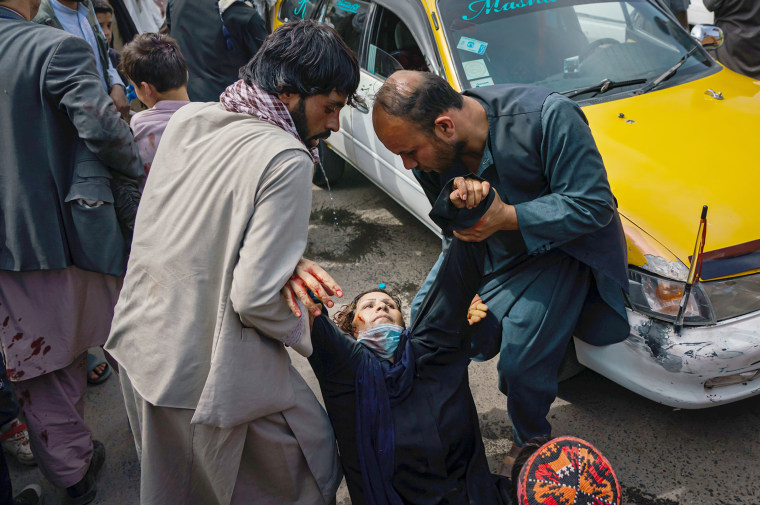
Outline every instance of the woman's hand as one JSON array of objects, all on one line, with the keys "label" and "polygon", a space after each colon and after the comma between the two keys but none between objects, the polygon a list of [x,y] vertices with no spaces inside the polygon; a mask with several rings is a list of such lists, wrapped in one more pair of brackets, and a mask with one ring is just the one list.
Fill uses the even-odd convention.
[{"label": "woman's hand", "polygon": [[343,291],[334,279],[316,263],[303,257],[297,265],[295,271],[286,285],[282,288],[281,293],[285,298],[290,309],[296,317],[301,317],[301,310],[298,305],[297,300],[301,301],[311,315],[316,316],[321,314],[320,305],[312,300],[307,291],[309,289],[329,308],[334,306],[331,296],[343,297]]},{"label": "woman's hand", "polygon": [[486,317],[486,313],[488,309],[487,305],[483,304],[481,298],[477,293],[472,301],[470,306],[468,310],[467,318],[470,325],[476,324]]},{"label": "woman's hand", "polygon": [[454,189],[450,195],[450,199],[453,205],[460,209],[464,208],[471,209],[479,205],[481,201],[487,198],[490,188],[490,183],[486,181],[482,181],[473,179],[466,179],[462,177],[455,177],[453,184]]}]

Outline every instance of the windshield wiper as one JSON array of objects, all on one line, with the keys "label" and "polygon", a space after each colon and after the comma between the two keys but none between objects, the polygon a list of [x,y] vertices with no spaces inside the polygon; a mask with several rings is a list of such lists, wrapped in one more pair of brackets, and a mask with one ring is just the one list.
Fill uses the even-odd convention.
[{"label": "windshield wiper", "polygon": [[669,69],[640,89],[636,94],[643,94],[650,91],[661,83],[675,75],[677,71],[696,50],[699,46],[695,45]]},{"label": "windshield wiper", "polygon": [[569,98],[573,98],[579,95],[590,92],[596,91],[600,93],[604,93],[610,89],[644,83],[648,81],[642,78],[625,81],[615,82],[605,78],[600,83],[586,87],[560,92]]}]

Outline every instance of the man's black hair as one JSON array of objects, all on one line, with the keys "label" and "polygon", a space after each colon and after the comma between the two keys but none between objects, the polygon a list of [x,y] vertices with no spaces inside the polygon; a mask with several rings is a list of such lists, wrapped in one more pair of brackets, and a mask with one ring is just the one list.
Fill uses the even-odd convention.
[{"label": "man's black hair", "polygon": [[375,95],[374,107],[380,107],[389,115],[401,118],[419,126],[423,131],[432,133],[435,121],[444,111],[451,109],[462,109],[464,102],[462,95],[452,88],[446,80],[430,72],[419,72],[420,81],[414,89],[402,87],[392,76],[384,83]]},{"label": "man's black hair", "polygon": [[304,98],[320,94],[330,94],[333,90],[347,95],[347,103],[351,105],[356,102],[356,92],[359,82],[359,67],[354,53],[344,42],[335,30],[326,25],[309,20],[284,24],[267,37],[257,53],[246,66],[241,69],[240,76],[248,85],[254,84],[266,92],[275,95],[286,92],[298,94]]}]

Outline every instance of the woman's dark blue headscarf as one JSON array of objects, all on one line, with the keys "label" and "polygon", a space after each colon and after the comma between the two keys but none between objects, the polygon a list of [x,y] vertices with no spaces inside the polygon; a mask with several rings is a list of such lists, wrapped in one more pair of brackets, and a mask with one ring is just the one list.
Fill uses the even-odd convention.
[{"label": "woman's dark blue headscarf", "polygon": [[395,442],[393,421],[391,407],[403,401],[412,391],[415,365],[408,329],[403,332],[392,364],[389,360],[380,359],[364,345],[361,367],[356,377],[357,416],[356,420],[357,440],[359,461],[363,479],[365,500],[368,505],[403,505],[403,502],[394,489],[392,483],[394,468],[394,446]]}]

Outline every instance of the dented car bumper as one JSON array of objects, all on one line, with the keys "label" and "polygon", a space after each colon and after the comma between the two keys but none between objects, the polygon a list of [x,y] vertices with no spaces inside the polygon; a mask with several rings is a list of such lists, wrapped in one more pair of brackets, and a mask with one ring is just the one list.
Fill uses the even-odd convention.
[{"label": "dented car bumper", "polygon": [[580,363],[623,386],[651,400],[674,407],[692,409],[708,407],[740,400],[760,393],[760,340],[757,335],[760,324],[760,311],[724,321],[716,325],[684,328],[679,336],[674,333],[672,324],[664,323],[629,310],[628,314],[631,330],[629,337],[621,343],[597,348],[575,338],[577,354]]}]

